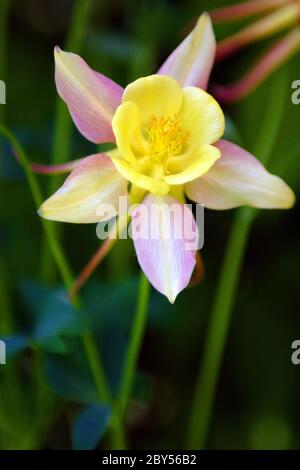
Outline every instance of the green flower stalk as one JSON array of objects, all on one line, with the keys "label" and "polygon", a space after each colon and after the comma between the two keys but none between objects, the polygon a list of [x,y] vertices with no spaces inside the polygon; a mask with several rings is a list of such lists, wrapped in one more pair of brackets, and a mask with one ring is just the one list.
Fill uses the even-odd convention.
[{"label": "green flower stalk", "polygon": [[[211,421],[217,385],[231,320],[243,259],[251,227],[256,215],[257,210],[249,208],[240,208],[236,214],[231,229],[220,273],[219,280],[207,331],[201,363],[196,381],[193,403],[191,410],[187,442],[187,449],[204,449],[206,445]],[[265,165],[269,162],[281,120],[285,102],[285,94],[281,91],[287,88],[286,75],[279,74],[272,83],[264,120],[255,150]]]},{"label": "green flower stalk", "polygon": [[212,89],[213,94],[221,103],[230,103],[242,100],[258,87],[262,82],[283,64],[285,63],[300,50],[300,29],[299,25],[300,11],[300,0],[251,0],[211,11],[214,23],[223,23],[262,14],[263,15],[236,33],[220,41],[217,47],[216,60],[221,61],[249,45],[277,35],[283,31],[288,31],[283,37],[276,39],[243,76],[233,83],[226,85],[215,85]]}]

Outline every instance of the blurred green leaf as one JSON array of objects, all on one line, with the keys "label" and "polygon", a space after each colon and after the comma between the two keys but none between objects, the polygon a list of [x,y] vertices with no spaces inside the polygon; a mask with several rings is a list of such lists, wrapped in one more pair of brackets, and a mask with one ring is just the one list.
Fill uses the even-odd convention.
[{"label": "blurred green leaf", "polygon": [[87,330],[88,326],[87,317],[82,312],[78,312],[72,305],[69,300],[64,289],[51,289],[35,283],[29,282],[25,282],[21,289],[25,300],[29,309],[33,323],[30,336],[33,343],[40,345],[46,351],[57,353],[66,353],[68,350],[68,342],[64,340],[68,337],[80,336]]},{"label": "blurred green leaf", "polygon": [[86,407],[78,414],[73,423],[71,433],[73,448],[76,450],[93,450],[101,440],[108,427],[111,414],[111,410],[108,406],[95,404]]},{"label": "blurred green leaf", "polygon": [[45,369],[48,382],[52,389],[61,397],[81,403],[95,403],[98,401],[98,397],[86,358],[81,346],[78,342],[75,349],[74,347],[73,353],[67,356],[53,355],[48,354],[46,358]]},{"label": "blurred green leaf", "polygon": [[30,340],[28,336],[20,334],[16,334],[8,337],[0,337],[5,341],[6,349],[6,353],[7,359],[12,358],[17,354],[23,351],[29,346],[30,342]]}]

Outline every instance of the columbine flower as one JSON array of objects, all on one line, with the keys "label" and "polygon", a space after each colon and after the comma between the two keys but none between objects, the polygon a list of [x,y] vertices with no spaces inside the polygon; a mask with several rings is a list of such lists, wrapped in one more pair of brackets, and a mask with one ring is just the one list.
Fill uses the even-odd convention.
[{"label": "columbine flower", "polygon": [[[40,215],[51,220],[78,223],[99,223],[99,207],[105,203],[113,204],[117,209],[119,197],[127,194],[129,182],[133,202],[142,202],[148,207],[157,202],[164,208],[175,203],[182,209],[181,213],[190,217],[191,213],[184,204],[184,193],[191,199],[212,209],[228,209],[244,205],[266,208],[290,208],[294,202],[293,192],[279,177],[272,175],[251,155],[241,148],[222,139],[225,124],[223,112],[214,98],[205,91],[214,60],[216,44],[209,16],[205,14],[200,17],[195,28],[168,58],[156,75],[140,78],[123,89],[111,80],[93,70],[77,55],[55,49],[57,91],[66,103],[77,127],[85,137],[95,143],[114,142],[117,149],[105,155],[97,154],[87,157],[74,169],[61,188],[41,206]],[[187,286],[195,265],[195,251],[186,250],[186,239],[172,237],[174,221],[163,208],[151,222],[158,234],[168,224],[171,240],[160,239],[144,240],[136,238],[134,242],[139,263],[153,286],[173,302],[180,291]]]}]

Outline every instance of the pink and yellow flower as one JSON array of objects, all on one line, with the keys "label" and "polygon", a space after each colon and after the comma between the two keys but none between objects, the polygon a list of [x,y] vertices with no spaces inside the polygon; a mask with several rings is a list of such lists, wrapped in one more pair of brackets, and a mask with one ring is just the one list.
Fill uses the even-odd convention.
[{"label": "pink and yellow flower", "polygon": [[195,28],[173,52],[155,75],[140,78],[127,86],[125,90],[108,78],[93,70],[78,55],[55,48],[56,82],[58,92],[67,105],[76,126],[85,137],[94,143],[113,142],[117,147],[106,154],[96,154],[81,160],[58,191],[44,202],[39,212],[42,217],[52,220],[76,223],[96,223],[102,220],[99,210],[102,204],[108,203],[118,207],[118,199],[128,194],[131,202],[148,205],[161,204],[162,209],[151,222],[158,234],[167,223],[171,238],[167,241],[159,237],[154,240],[134,239],[138,261],[153,286],[173,302],[178,294],[189,282],[196,263],[196,251],[186,249],[186,240],[173,237],[173,223],[164,208],[176,203],[185,215],[189,209],[184,206],[184,195],[210,209],[229,209],[244,205],[262,208],[290,208],[294,202],[294,194],[282,179],[269,173],[255,157],[236,145],[222,139],[225,123],[223,112],[214,98],[205,91],[214,61],[216,46],[215,39],[209,16],[205,13],[199,19]]}]

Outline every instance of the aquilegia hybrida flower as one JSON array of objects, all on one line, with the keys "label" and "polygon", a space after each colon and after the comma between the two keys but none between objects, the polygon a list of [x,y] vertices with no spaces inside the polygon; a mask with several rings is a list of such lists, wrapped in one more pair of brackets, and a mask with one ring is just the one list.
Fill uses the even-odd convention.
[{"label": "aquilegia hybrida flower", "polygon": [[[200,17],[195,28],[168,58],[156,75],[140,78],[123,89],[108,78],[94,71],[77,55],[55,48],[56,82],[58,92],[66,103],[77,127],[86,138],[95,143],[111,142],[116,144],[116,149],[106,154],[97,154],[87,157],[79,163],[59,190],[41,205],[40,215],[51,220],[78,223],[99,223],[99,207],[106,202],[117,207],[119,197],[127,194],[129,183],[131,195],[139,193],[139,199],[134,201],[150,206],[156,202],[164,207],[175,203],[182,208],[183,214],[188,210],[184,204],[184,193],[191,199],[212,209],[227,209],[245,205],[263,208],[290,208],[294,202],[293,192],[279,177],[272,175],[249,153],[228,141],[220,140],[224,132],[225,122],[223,112],[214,98],[205,91],[214,60],[216,45],[209,15],[205,14]],[[134,240],[138,261],[153,286],[173,302],[179,292],[187,286],[195,265],[195,251],[185,250],[186,239],[172,239]],[[159,229],[168,223],[171,235],[174,222],[163,209],[151,223]]]}]

